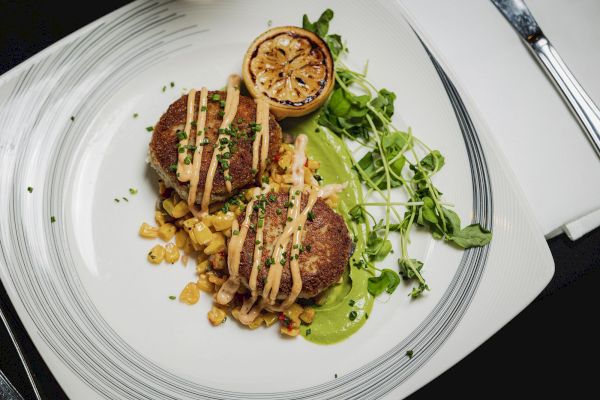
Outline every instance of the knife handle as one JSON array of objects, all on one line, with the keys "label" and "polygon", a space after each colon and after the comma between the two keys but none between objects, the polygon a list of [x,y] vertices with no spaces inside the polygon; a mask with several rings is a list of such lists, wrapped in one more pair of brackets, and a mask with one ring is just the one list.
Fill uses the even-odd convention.
[{"label": "knife handle", "polygon": [[578,82],[547,38],[541,35],[535,42],[531,44],[533,52],[537,56],[564,96],[584,129],[598,156],[600,156],[600,111]]}]

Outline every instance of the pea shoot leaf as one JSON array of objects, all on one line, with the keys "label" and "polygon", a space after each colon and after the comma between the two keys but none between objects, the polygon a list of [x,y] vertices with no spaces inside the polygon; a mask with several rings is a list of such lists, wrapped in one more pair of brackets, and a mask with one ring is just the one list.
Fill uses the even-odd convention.
[{"label": "pea shoot leaf", "polygon": [[465,249],[473,247],[485,246],[487,244],[491,241],[492,236],[491,232],[485,229],[478,224],[473,224],[464,228],[450,237],[449,240],[460,247]]},{"label": "pea shoot leaf", "polygon": [[383,269],[380,275],[376,277],[370,277],[368,280],[368,292],[374,296],[377,296],[383,293],[384,291],[390,294],[392,294],[395,290],[401,281],[400,276],[394,271],[390,269]]}]

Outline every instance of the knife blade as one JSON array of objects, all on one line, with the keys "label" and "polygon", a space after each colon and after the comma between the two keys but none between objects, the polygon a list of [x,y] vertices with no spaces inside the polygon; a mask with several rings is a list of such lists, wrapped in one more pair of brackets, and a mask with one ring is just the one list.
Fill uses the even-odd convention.
[{"label": "knife blade", "polygon": [[511,25],[520,37],[525,42],[549,75],[576,117],[597,154],[600,158],[600,111],[593,101],[585,91],[568,68],[554,47],[545,35],[523,0],[490,0]]}]

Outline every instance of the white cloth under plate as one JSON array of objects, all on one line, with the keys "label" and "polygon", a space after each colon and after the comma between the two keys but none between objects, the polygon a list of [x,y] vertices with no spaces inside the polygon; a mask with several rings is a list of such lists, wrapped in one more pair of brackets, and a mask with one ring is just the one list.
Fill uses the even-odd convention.
[{"label": "white cloth under plate", "polygon": [[[478,112],[489,128],[500,150],[504,154],[531,206],[533,213],[548,238],[564,231],[574,240],[600,225],[600,158],[596,155],[582,130],[548,77],[532,55],[489,0],[400,0],[410,22],[453,80],[463,95],[470,96]],[[529,0],[527,3],[537,21],[589,95],[600,104],[600,0]]]}]

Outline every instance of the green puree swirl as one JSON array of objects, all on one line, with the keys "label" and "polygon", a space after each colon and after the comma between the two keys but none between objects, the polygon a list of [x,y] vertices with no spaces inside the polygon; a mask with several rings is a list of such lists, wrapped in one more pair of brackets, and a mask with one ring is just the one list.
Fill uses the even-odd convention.
[{"label": "green puree swirl", "polygon": [[321,162],[321,166],[318,172],[323,179],[322,184],[347,182],[347,187],[339,196],[339,203],[337,211],[344,217],[349,228],[356,233],[357,240],[354,252],[343,278],[343,283],[335,285],[329,289],[326,301],[322,306],[316,307],[316,315],[311,325],[301,327],[301,334],[309,341],[319,344],[331,344],[339,342],[349,337],[362,327],[372,309],[374,298],[367,290],[368,278],[371,276],[367,270],[353,267],[354,263],[359,261],[364,248],[365,239],[362,227],[352,223],[346,212],[357,204],[363,202],[362,186],[352,168],[352,162],[345,146],[338,137],[319,127],[317,123],[319,113],[315,113],[306,117],[282,121],[283,131],[294,136],[303,133],[308,136],[307,156]]}]

